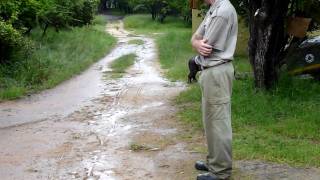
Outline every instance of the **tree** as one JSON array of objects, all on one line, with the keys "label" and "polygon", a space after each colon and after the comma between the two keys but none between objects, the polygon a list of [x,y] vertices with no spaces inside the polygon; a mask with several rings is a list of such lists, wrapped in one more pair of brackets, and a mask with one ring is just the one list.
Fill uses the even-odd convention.
[{"label": "tree", "polygon": [[315,0],[238,0],[232,0],[240,14],[248,18],[250,36],[248,44],[249,48],[249,57],[254,73],[256,87],[262,89],[270,89],[277,81],[279,74],[278,72],[281,65],[282,57],[281,55],[288,40],[285,27],[286,21],[288,16],[297,15],[301,15],[313,18],[315,24],[320,21],[318,10],[319,6],[319,1]]},{"label": "tree", "polygon": [[192,2],[185,0],[170,0],[172,1],[168,1],[170,7],[173,14],[177,14],[183,17],[184,21],[190,24],[191,24],[192,18],[192,12],[190,7],[190,3]]},{"label": "tree", "polygon": [[103,12],[107,10],[107,4],[108,0],[100,0],[100,2],[98,8],[99,12]]},{"label": "tree", "polygon": [[[146,13],[150,13],[153,20],[157,20],[163,23],[165,19],[168,15],[174,15],[174,16],[178,15],[182,16],[185,21],[189,23],[191,23],[191,11],[189,3],[191,3],[187,0],[113,0],[111,1],[110,1],[114,6],[125,13],[141,12]],[[107,0],[100,0],[100,7],[102,7],[105,2]]]},{"label": "tree", "polygon": [[146,11],[151,14],[153,20],[154,20],[158,19],[160,22],[164,22],[165,17],[167,16],[170,10],[169,4],[167,1],[163,0],[131,0],[129,3],[132,8],[136,11]]},{"label": "tree", "polygon": [[285,19],[288,10],[289,0],[249,0],[249,29],[250,33],[249,46],[249,57],[254,71],[255,81],[255,86],[258,88],[271,88],[273,84],[277,79],[278,75],[277,70],[277,66],[280,61],[280,53],[286,42],[285,37],[285,31],[284,27],[285,23]]},{"label": "tree", "polygon": [[137,0],[116,0],[113,2],[115,3],[115,7],[119,9],[119,10],[124,12],[125,13],[132,13],[132,11],[133,7],[131,6],[132,2],[133,1],[135,2]]},{"label": "tree", "polygon": [[165,19],[168,15],[181,15],[184,19],[185,21],[190,22],[191,22],[191,10],[189,7],[189,1],[183,0],[129,0],[115,0],[111,2],[113,2],[116,8],[126,13],[139,12],[145,12],[150,13],[153,20],[157,20],[163,23]]}]

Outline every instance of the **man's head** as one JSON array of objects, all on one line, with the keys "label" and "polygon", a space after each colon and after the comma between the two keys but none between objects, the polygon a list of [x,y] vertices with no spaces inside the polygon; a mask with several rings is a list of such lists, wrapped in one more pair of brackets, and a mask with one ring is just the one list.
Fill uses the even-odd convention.
[{"label": "man's head", "polygon": [[216,0],[204,0],[204,2],[208,5],[212,5]]}]

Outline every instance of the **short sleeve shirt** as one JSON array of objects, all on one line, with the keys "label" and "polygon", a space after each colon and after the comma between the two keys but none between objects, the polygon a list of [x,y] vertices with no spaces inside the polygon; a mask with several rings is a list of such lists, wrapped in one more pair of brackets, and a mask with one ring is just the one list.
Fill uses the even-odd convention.
[{"label": "short sleeve shirt", "polygon": [[200,36],[208,40],[207,43],[213,47],[213,51],[210,56],[204,57],[199,55],[196,59],[197,64],[207,67],[214,66],[223,63],[223,62],[233,60],[233,56],[235,51],[237,38],[238,28],[237,15],[235,10],[231,3],[227,0],[217,0],[210,8],[204,19],[195,33]]}]

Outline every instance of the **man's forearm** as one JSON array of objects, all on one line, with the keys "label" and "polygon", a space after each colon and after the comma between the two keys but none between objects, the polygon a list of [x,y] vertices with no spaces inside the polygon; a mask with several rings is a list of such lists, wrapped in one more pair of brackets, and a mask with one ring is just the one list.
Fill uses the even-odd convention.
[{"label": "man's forearm", "polygon": [[199,54],[205,56],[209,56],[211,54],[212,50],[212,46],[211,46],[207,44],[206,43],[207,40],[204,40],[203,37],[197,34],[194,34],[191,39],[191,43],[194,49],[196,49]]}]

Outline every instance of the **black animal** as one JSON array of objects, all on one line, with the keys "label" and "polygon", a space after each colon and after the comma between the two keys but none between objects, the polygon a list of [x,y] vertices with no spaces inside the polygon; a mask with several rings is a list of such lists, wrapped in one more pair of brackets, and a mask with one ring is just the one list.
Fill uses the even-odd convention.
[{"label": "black animal", "polygon": [[197,72],[201,70],[201,67],[200,66],[196,64],[195,60],[196,56],[192,57],[188,62],[189,71],[188,78],[188,83],[198,82],[197,81],[196,76]]}]

